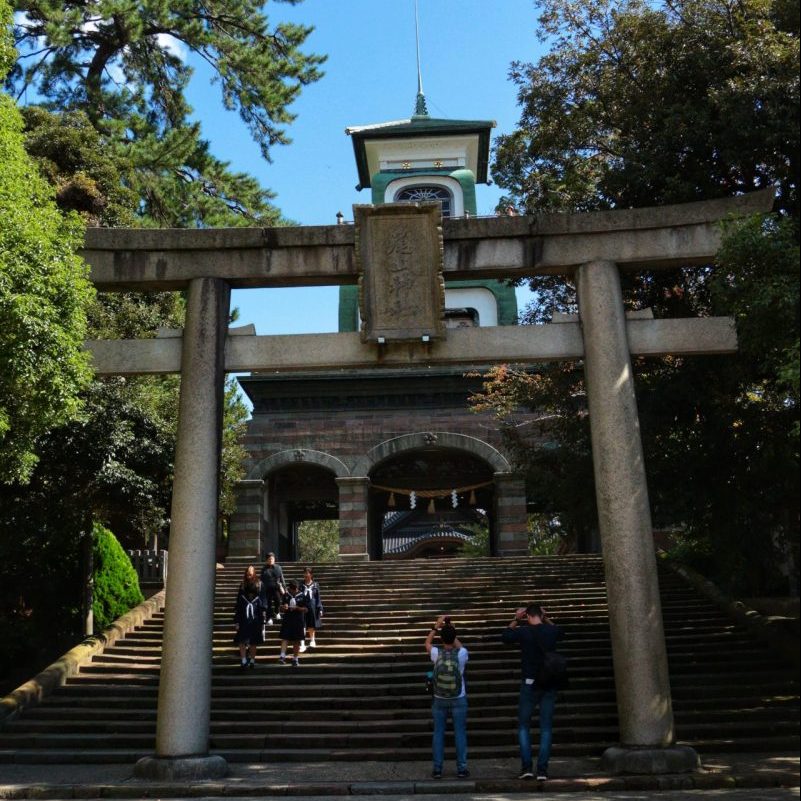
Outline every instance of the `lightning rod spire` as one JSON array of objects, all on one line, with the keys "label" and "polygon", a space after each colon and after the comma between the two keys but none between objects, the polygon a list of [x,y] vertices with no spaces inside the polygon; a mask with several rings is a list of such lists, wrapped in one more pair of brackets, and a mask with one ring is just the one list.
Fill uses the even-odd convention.
[{"label": "lightning rod spire", "polygon": [[428,113],[423,88],[420,52],[419,19],[418,8],[418,0],[415,0],[415,26],[416,44],[417,66],[417,80],[418,86],[415,107],[414,117],[428,117]]}]

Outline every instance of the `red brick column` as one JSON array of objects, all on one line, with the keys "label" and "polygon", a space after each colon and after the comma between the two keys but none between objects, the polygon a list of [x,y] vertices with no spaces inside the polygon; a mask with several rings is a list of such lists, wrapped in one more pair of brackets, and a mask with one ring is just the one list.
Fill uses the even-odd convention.
[{"label": "red brick column", "polygon": [[526,504],[525,483],[523,479],[513,473],[494,473],[495,495],[495,523],[497,556],[507,556],[526,555],[528,551],[528,533]]},{"label": "red brick column", "polygon": [[369,478],[365,477],[344,477],[335,479],[339,489],[339,513],[340,531],[339,552],[341,559],[349,561],[369,561],[368,546],[368,500]]},{"label": "red brick column", "polygon": [[228,555],[233,556],[241,556],[252,557],[257,561],[261,561],[261,541],[264,512],[263,503],[264,482],[260,480],[244,480],[238,482],[236,486],[237,507],[229,522],[229,540]]}]

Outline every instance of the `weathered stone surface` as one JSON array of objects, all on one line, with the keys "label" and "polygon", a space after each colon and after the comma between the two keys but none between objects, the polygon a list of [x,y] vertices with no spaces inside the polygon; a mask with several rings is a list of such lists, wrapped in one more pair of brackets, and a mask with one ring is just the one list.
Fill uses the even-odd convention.
[{"label": "weathered stone surface", "polygon": [[[615,775],[626,774],[668,774],[687,773],[697,770],[700,766],[700,760],[695,750],[688,746],[674,746],[662,748],[634,748],[623,746],[614,746],[605,750],[602,757],[603,769]],[[691,779],[686,789],[694,787]],[[670,789],[680,789],[672,784]]]},{"label": "weathered stone surface", "polygon": [[[229,772],[228,763],[221,756],[212,756],[169,758],[145,757],[137,762],[134,768],[134,774],[137,778],[153,781],[196,781],[208,779],[217,779],[226,777]],[[132,791],[138,789],[141,794],[141,788],[132,787]]]},{"label": "weathered stone surface", "polygon": [[[213,610],[218,483],[223,405],[223,355],[229,308],[230,289],[219,279],[198,279],[191,283],[187,299],[186,328],[182,343],[182,373],[170,527],[170,575],[166,590],[164,641],[160,678],[156,744],[157,758],[174,758],[207,754],[210,713]],[[182,770],[192,771],[192,762],[175,762],[176,779]],[[170,763],[155,759],[147,770],[158,771]],[[213,762],[201,762],[196,769],[214,771]]]},{"label": "weathered stone surface", "polygon": [[585,369],[599,525],[605,567],[621,741],[634,746],[666,747],[673,743],[673,714],[647,486],[619,274],[615,263],[595,262],[582,266],[576,273],[579,306],[585,345]]},{"label": "weathered stone surface", "polygon": [[81,666],[89,662],[93,657],[142,624],[163,608],[165,594],[162,590],[122,616],[101,633],[88,638],[65,654],[46,668],[35,677],[14,690],[0,700],[0,725],[13,719],[26,708],[39,703],[57,688],[65,684],[68,678],[76,674]]},{"label": "weathered stone surface", "polygon": [[[610,259],[625,267],[668,268],[707,261],[715,255],[721,236],[716,222],[732,214],[745,215],[771,209],[773,198],[772,189],[735,198],[662,207],[574,214],[444,220],[444,271],[448,279],[505,277],[568,272],[591,260]],[[88,229],[83,255],[91,267],[91,278],[98,288],[113,291],[132,289],[183,289],[193,278],[213,276],[227,281],[233,287],[328,285],[354,284],[357,280],[353,226],[337,226],[260,229],[161,230],[155,229]]]},{"label": "weathered stone surface", "polygon": [[352,795],[413,795],[415,792],[415,783],[410,781],[409,782],[397,781],[369,781],[365,782],[353,782],[350,787]]},{"label": "weathered stone surface", "polygon": [[[238,336],[227,341],[225,368],[229,373],[256,370],[300,370],[326,368],[386,367],[411,367],[429,365],[465,365],[499,363],[524,363],[583,358],[584,350],[579,323],[555,323],[542,325],[451,329],[446,340],[431,343],[430,347],[405,345],[387,346],[379,351],[376,346],[363,343],[359,335],[354,333],[271,336]],[[734,320],[725,317],[657,320],[636,319],[626,322],[631,355],[640,356],[673,354],[678,355],[731,353],[736,351],[737,343]],[[86,346],[92,354],[94,368],[99,375],[166,374],[180,371],[181,338],[170,339],[89,341]]]},{"label": "weathered stone surface", "polygon": [[354,206],[356,229],[355,251],[359,280],[360,313],[362,320],[362,340],[370,342],[406,342],[428,337],[431,341],[442,338],[445,332],[444,321],[445,293],[442,268],[441,210],[438,203],[420,203],[406,205]]}]

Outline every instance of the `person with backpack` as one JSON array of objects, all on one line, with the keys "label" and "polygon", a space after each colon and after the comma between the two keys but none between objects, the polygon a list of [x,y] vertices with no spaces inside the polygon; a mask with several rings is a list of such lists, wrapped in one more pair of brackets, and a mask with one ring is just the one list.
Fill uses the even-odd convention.
[{"label": "person with backpack", "polygon": [[540,742],[536,768],[536,780],[541,781],[547,780],[552,740],[553,720],[557,691],[566,679],[566,664],[564,658],[556,653],[556,644],[564,635],[563,629],[552,622],[540,605],[533,603],[516,610],[514,618],[501,635],[503,644],[516,644],[520,646],[521,662],[521,680],[518,710],[518,735],[521,763],[520,779],[532,779],[535,775],[532,769],[532,755],[530,729],[531,719],[535,711],[539,708]]},{"label": "person with backpack", "polygon": [[[433,768],[432,778],[442,778],[445,732],[448,715],[452,718],[456,753],[457,773],[458,778],[466,778],[470,776],[467,766],[467,700],[464,673],[469,654],[459,640],[449,617],[440,616],[426,638],[425,647],[434,665],[431,678],[433,696],[432,701],[433,732],[432,743]],[[433,645],[435,634],[440,636],[441,646]]]}]

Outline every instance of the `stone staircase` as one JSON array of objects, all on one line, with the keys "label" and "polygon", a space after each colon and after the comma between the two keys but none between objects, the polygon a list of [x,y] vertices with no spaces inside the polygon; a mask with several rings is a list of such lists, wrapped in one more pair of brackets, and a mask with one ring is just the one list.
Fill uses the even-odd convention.
[{"label": "stone staircase", "polygon": [[[476,758],[508,757],[516,753],[516,703],[519,668],[517,650],[500,645],[499,635],[515,607],[529,600],[539,600],[568,632],[561,650],[570,658],[571,685],[556,709],[554,756],[595,756],[617,739],[617,721],[602,562],[598,556],[573,556],[545,558],[427,560],[320,565],[315,568],[327,612],[316,650],[302,655],[300,669],[278,665],[278,626],[272,628],[254,670],[240,670],[231,621],[235,591],[247,561],[231,559],[217,575],[213,667],[211,750],[232,762],[429,759],[430,755],[430,700],[423,688],[428,665],[422,642],[437,614],[449,611],[471,656],[468,671],[470,757]],[[678,741],[704,752],[799,750],[799,693],[796,673],[670,571],[660,575]],[[0,730],[0,762],[63,763],[131,762],[153,752],[162,622],[161,613],[99,655],[49,698]],[[301,578],[301,565],[283,564],[287,578]]]}]

